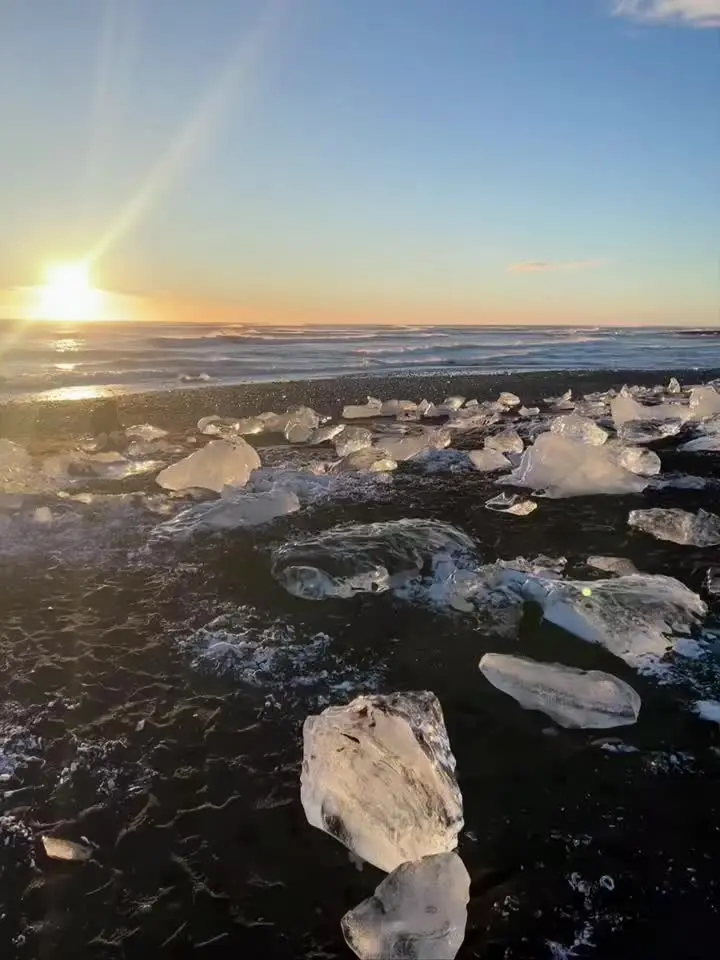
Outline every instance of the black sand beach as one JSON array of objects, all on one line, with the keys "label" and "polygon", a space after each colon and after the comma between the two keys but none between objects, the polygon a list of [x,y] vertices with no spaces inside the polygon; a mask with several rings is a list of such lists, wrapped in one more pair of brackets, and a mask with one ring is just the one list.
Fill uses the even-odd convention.
[{"label": "black sand beach", "polygon": [[[298,798],[304,716],[363,693],[430,688],[442,702],[464,800],[465,824],[458,849],[472,877],[467,936],[458,958],[486,960],[585,957],[611,960],[715,960],[720,927],[720,735],[716,726],[689,712],[687,690],[636,675],[624,662],[545,623],[529,608],[513,643],[480,631],[472,619],[401,601],[390,593],[313,603],[289,596],[269,574],[270,546],[341,523],[419,517],[445,520],[473,537],[483,560],[566,556],[568,577],[598,578],[584,563],[590,554],[628,557],[643,573],[668,574],[700,593],[708,566],[719,563],[718,548],[683,547],[638,534],[626,525],[629,509],[663,505],[719,511],[718,488],[654,490],[635,495],[546,500],[526,519],[485,511],[483,502],[498,492],[492,477],[465,470],[428,471],[409,461],[386,483],[370,480],[257,530],[146,550],[147,536],[159,517],[124,507],[89,506],[78,521],[69,506],[49,531],[27,523],[25,545],[0,557],[0,653],[5,711],[0,713],[0,740],[16,761],[0,785],[0,955],[4,958],[268,957],[349,958],[340,929],[341,915],[371,894],[383,875],[371,866],[358,871],[341,845],[308,825]],[[185,435],[204,414],[244,416],[301,403],[336,417],[345,402],[363,401],[366,395],[440,401],[450,393],[487,400],[512,389],[528,406],[571,387],[576,394],[668,380],[654,372],[346,379],[198,389],[118,397],[122,424],[149,423]],[[485,685],[476,665],[485,651],[499,649],[612,673],[631,683],[644,699],[638,724],[612,731],[565,731]],[[93,402],[46,404],[21,402],[4,407],[1,434],[35,449],[62,446],[87,433]],[[663,472],[720,478],[718,455],[689,456],[660,443]],[[37,838],[46,832],[91,845],[94,853],[86,864],[51,863],[43,854]],[[250,437],[266,464],[308,463],[308,450]],[[104,493],[154,490],[152,477],[88,481],[83,489]],[[718,369],[673,372],[685,385],[720,375]],[[233,637],[243,656],[207,653],[223,637]],[[705,624],[719,636],[717,604]],[[466,437],[452,446],[471,449],[478,442]]]}]

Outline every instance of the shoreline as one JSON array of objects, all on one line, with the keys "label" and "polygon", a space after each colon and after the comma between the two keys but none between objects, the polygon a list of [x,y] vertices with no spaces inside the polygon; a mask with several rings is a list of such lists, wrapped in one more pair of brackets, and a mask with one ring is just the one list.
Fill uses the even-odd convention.
[{"label": "shoreline", "polygon": [[546,397],[559,395],[568,389],[581,394],[621,387],[625,384],[647,386],[663,383],[675,375],[684,386],[705,382],[720,377],[720,365],[704,369],[630,370],[578,370],[514,373],[469,374],[465,373],[342,376],[333,378],[261,382],[222,386],[203,385],[143,393],[111,394],[91,399],[67,400],[12,399],[0,404],[0,436],[11,440],[56,439],[77,437],[89,433],[90,412],[107,398],[116,399],[122,424],[150,423],[175,433],[193,429],[201,416],[215,414],[245,417],[273,409],[281,412],[291,406],[303,404],[317,409],[320,413],[338,418],[345,403],[364,402],[368,393],[384,398],[441,401],[450,394],[455,393],[480,400],[493,399],[503,390],[515,391],[526,405],[535,405]]}]

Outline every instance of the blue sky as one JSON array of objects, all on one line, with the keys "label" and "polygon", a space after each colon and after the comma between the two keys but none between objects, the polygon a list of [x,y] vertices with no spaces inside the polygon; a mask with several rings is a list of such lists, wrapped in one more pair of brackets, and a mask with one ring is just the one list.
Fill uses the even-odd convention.
[{"label": "blue sky", "polygon": [[428,320],[719,323],[720,119],[720,0],[211,0],[0,0],[0,287],[6,291],[41,282],[44,263],[93,256],[96,281],[106,288],[208,312],[218,303],[308,319]]}]

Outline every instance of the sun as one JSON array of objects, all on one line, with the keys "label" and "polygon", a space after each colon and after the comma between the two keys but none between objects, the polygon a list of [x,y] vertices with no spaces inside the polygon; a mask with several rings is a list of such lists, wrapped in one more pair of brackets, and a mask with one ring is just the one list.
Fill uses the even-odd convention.
[{"label": "sun", "polygon": [[99,319],[98,315],[100,292],[92,285],[89,266],[85,261],[54,264],[46,269],[46,283],[39,289],[37,313],[39,319],[55,321],[65,321],[72,322]]}]

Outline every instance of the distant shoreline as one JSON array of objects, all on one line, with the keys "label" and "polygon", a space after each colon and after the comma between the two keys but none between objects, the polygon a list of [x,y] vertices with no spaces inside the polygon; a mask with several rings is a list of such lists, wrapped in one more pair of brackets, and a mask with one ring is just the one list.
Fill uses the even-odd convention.
[{"label": "distant shoreline", "polygon": [[[368,394],[383,398],[440,401],[450,394],[460,394],[469,398],[492,399],[505,389],[518,394],[527,406],[570,389],[578,395],[631,384],[648,386],[666,382],[675,375],[684,386],[720,378],[719,366],[703,369],[558,371],[519,373],[396,375],[368,374],[326,378],[250,383],[231,386],[201,385],[140,393],[117,394],[116,398],[123,425],[150,423],[175,433],[193,429],[200,417],[212,414],[250,416],[268,410],[284,411],[289,406],[302,404],[316,408],[322,414],[338,417],[344,404],[364,400]],[[88,434],[90,413],[103,398],[76,400],[45,400],[17,398],[0,405],[0,435],[15,440],[51,440]]]}]

